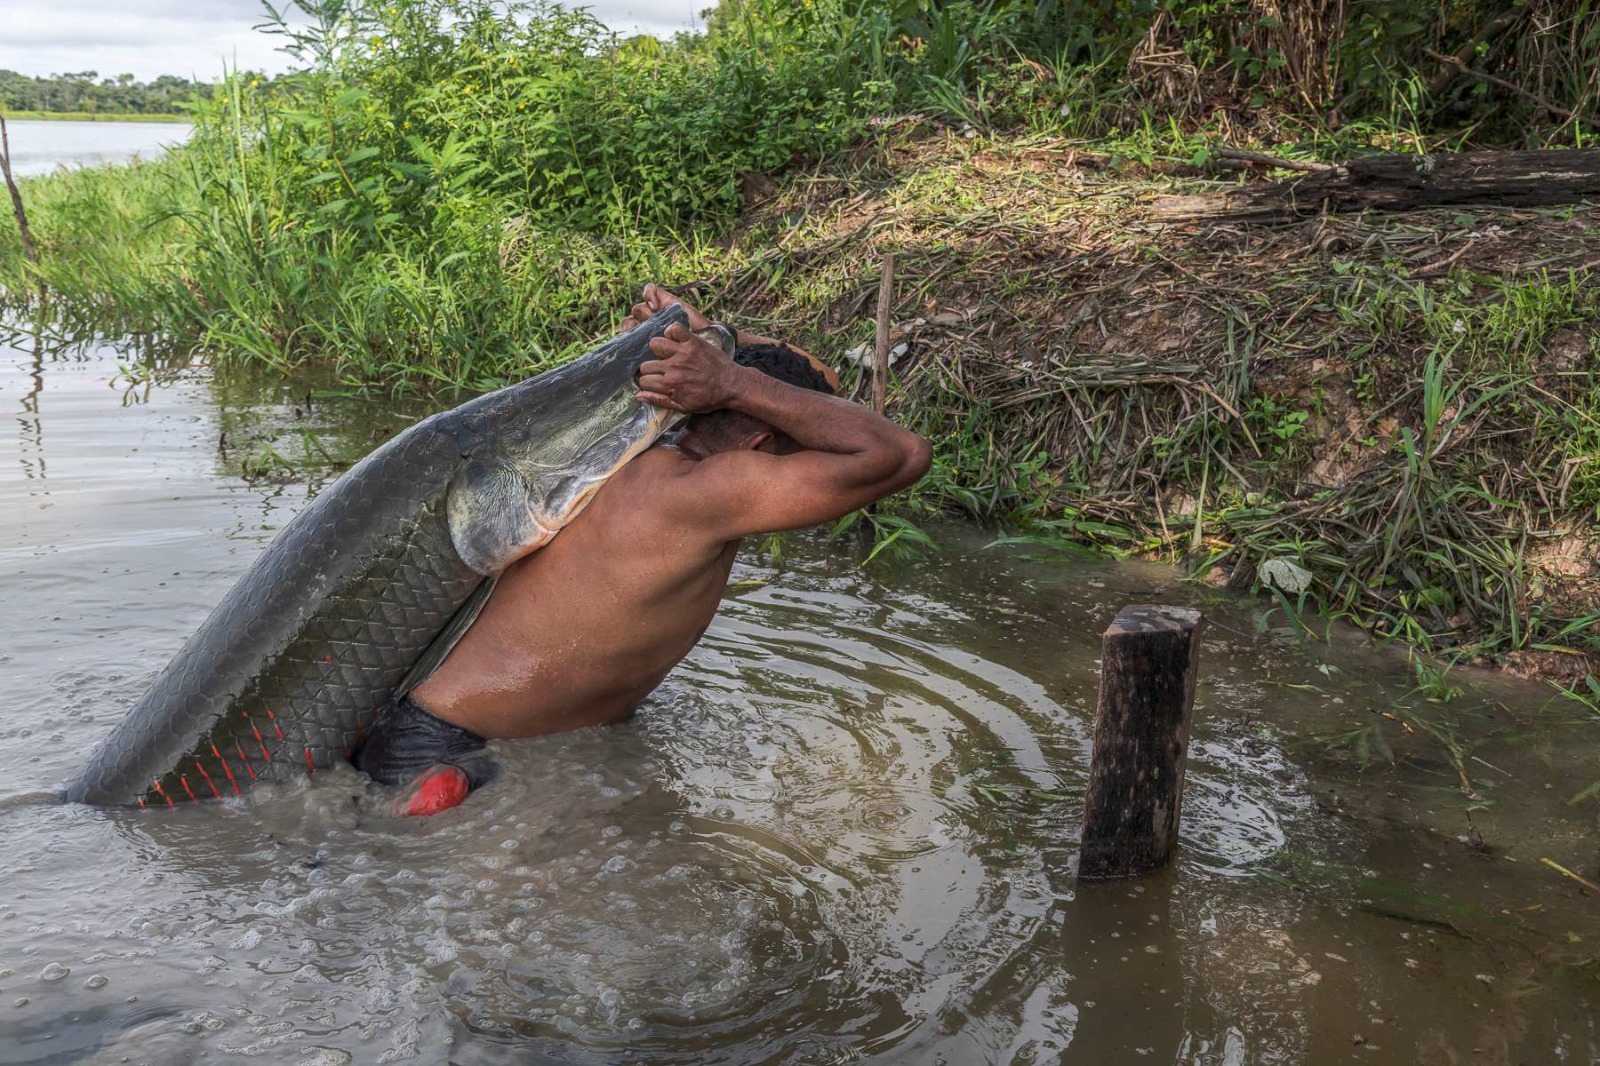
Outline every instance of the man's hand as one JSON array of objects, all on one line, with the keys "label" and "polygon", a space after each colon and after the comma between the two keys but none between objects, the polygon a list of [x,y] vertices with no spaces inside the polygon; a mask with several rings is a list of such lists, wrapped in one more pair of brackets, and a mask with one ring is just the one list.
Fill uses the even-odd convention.
[{"label": "man's hand", "polygon": [[682,325],[675,324],[650,342],[650,350],[657,358],[640,364],[637,399],[650,405],[691,413],[700,413],[727,407],[737,393],[741,375],[749,373],[734,363],[721,348],[692,333]]},{"label": "man's hand", "polygon": [[690,330],[696,332],[703,330],[712,323],[695,308],[655,283],[649,283],[644,288],[641,301],[633,306],[621,326],[621,332],[630,331],[658,312],[674,305],[681,306],[688,316]]},{"label": "man's hand", "polygon": [[[641,301],[633,306],[621,326],[621,332],[626,332],[636,327],[657,312],[673,305],[681,306],[687,314],[690,331],[699,332],[711,325],[710,320],[695,308],[674,294],[654,283],[645,285]],[[839,392],[840,384],[837,372],[803,348],[785,344],[792,350],[806,358],[825,378],[835,393]],[[736,328],[736,342],[739,347],[759,345],[778,345],[779,341]]]}]

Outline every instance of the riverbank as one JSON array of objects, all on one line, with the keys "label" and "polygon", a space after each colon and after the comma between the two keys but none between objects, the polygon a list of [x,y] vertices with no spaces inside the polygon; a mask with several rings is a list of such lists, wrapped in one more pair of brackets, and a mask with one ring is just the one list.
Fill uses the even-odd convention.
[{"label": "riverbank", "polygon": [[1349,618],[1378,634],[1573,684],[1594,671],[1600,605],[1600,390],[1599,207],[1587,205],[1542,210],[1442,209],[1391,215],[1322,216],[1283,226],[1172,226],[1151,218],[1155,198],[1216,187],[1112,159],[1088,146],[1044,138],[993,140],[911,129],[861,165],[816,173],[780,189],[750,212],[736,246],[742,267],[699,288],[708,306],[729,317],[836,352],[867,343],[879,252],[897,254],[895,411],[939,443],[938,467],[919,491],[926,505],[1011,520],[1043,548],[1085,541],[1112,552],[1184,561],[1198,579],[1260,590],[1316,639],[1315,615]]},{"label": "riverbank", "polygon": [[111,123],[132,122],[192,123],[191,117],[186,114],[154,113],[59,112],[31,110],[7,110],[0,113],[7,121],[20,120],[107,122]]}]

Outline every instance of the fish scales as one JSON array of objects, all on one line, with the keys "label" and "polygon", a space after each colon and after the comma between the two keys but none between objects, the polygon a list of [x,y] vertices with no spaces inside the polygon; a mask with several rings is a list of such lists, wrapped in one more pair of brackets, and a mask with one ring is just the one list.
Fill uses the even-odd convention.
[{"label": "fish scales", "polygon": [[[454,448],[448,437],[423,432],[369,457],[307,507],[227,594],[86,767],[82,800],[94,802],[185,800],[203,780],[197,767],[206,769],[215,783],[228,779],[221,761],[233,754],[234,778],[281,780],[305,774],[308,749],[313,767],[326,768],[347,751],[437,632],[482,579],[454,551],[445,528],[441,476],[447,481],[456,464],[440,462]],[[307,614],[300,605],[319,600],[316,610]]]}]

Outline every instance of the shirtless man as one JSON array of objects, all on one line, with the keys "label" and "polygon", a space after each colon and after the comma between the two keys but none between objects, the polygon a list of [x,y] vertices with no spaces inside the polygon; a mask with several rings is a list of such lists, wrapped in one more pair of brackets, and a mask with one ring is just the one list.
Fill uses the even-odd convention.
[{"label": "shirtless man", "polygon": [[[431,814],[455,805],[493,773],[482,752],[486,740],[534,736],[624,720],[698,641],[717,611],[742,536],[805,528],[839,518],[918,481],[931,463],[928,442],[868,409],[834,396],[829,377],[809,354],[740,331],[735,358],[677,325],[650,344],[655,359],[641,365],[638,397],[642,402],[692,414],[676,441],[648,449],[613,475],[578,517],[545,547],[507,568],[475,623],[432,676],[384,711],[354,763],[382,783],[410,786],[397,808],[407,814]],[[626,330],[679,299],[652,284],[623,325]],[[685,304],[694,331],[709,323]]]}]

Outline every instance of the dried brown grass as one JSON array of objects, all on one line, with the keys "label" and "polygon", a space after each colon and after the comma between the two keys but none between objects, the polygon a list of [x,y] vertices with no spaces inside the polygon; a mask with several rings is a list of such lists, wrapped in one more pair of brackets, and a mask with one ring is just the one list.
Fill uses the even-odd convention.
[{"label": "dried brown grass", "polygon": [[[1016,504],[1038,485],[1029,471],[1047,454],[1053,510],[1124,534],[1123,547],[1230,569],[1236,584],[1251,585],[1263,558],[1292,557],[1316,572],[1321,604],[1385,633],[1496,653],[1541,641],[1593,641],[1584,612],[1600,612],[1594,584],[1573,600],[1586,577],[1541,573],[1533,549],[1593,522],[1600,475],[1574,448],[1595,448],[1596,329],[1581,313],[1600,306],[1592,270],[1600,263],[1600,210],[1436,211],[1390,217],[1330,216],[1265,229],[1223,224],[1184,229],[1151,223],[1144,209],[1175,182],[1136,167],[1111,172],[1105,159],[1060,141],[986,142],[950,136],[904,139],[869,166],[797,180],[755,213],[740,240],[750,265],[699,290],[715,311],[836,353],[868,339],[879,254],[896,252],[900,278],[894,316],[912,351],[898,370],[892,410],[944,440],[951,484]],[[1423,375],[1428,360],[1438,361],[1452,401],[1429,428]],[[1432,440],[1420,470],[1404,444]],[[942,499],[980,512],[960,490]]]}]

